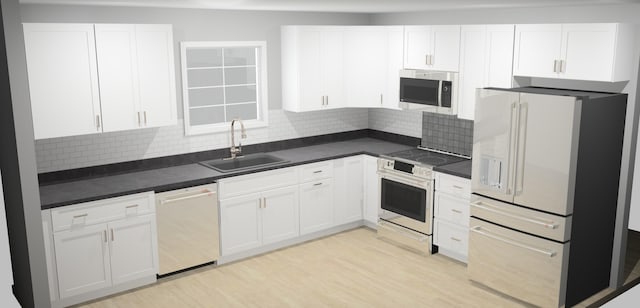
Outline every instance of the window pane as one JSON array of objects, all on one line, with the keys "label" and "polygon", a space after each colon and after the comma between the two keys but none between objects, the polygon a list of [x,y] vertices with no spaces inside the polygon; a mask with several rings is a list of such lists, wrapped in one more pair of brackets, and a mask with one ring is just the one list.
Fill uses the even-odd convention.
[{"label": "window pane", "polygon": [[248,67],[246,68],[225,68],[225,85],[251,84],[256,84],[256,67]]},{"label": "window pane", "polygon": [[256,47],[240,47],[236,48],[224,48],[224,66],[235,66],[254,65],[256,64],[255,57]]},{"label": "window pane", "polygon": [[224,107],[220,106],[221,107],[215,106],[217,107],[210,107],[202,108],[190,109],[190,124],[191,126],[221,123],[225,122],[224,115]]},{"label": "window pane", "polygon": [[188,87],[196,87],[215,86],[219,86],[223,84],[223,73],[222,69],[199,69],[195,70],[188,70]]},{"label": "window pane", "polygon": [[253,102],[257,102],[256,95],[256,86],[232,86],[225,88],[226,94],[226,103],[229,104],[236,103]]},{"label": "window pane", "polygon": [[227,106],[227,116],[228,122],[235,118],[239,118],[243,120],[252,120],[257,119],[257,107],[255,102],[251,104],[231,105]]},{"label": "window pane", "polygon": [[218,67],[222,66],[222,48],[194,49],[186,50],[187,68],[202,67]]},{"label": "window pane", "polygon": [[193,107],[198,106],[216,105],[220,105],[224,104],[224,91],[222,87],[218,88],[212,88],[192,89],[188,90],[189,98],[189,106]]}]

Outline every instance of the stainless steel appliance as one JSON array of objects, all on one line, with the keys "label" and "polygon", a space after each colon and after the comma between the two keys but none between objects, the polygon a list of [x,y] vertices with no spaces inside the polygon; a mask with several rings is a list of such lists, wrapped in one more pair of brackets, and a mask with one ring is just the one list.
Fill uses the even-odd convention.
[{"label": "stainless steel appliance", "polygon": [[422,148],[417,148],[384,155],[378,159],[378,174],[380,179],[381,195],[380,202],[381,212],[377,227],[378,237],[392,240],[426,255],[432,251],[431,237],[432,233],[433,205],[433,188],[432,167],[460,161],[466,159],[458,156],[449,155]]},{"label": "stainless steel appliance", "polygon": [[447,114],[457,114],[457,90],[458,74],[453,72],[432,71],[422,70],[411,70],[405,69],[400,71],[400,91],[399,95],[400,99],[399,107],[402,109],[417,110]]},{"label": "stainless steel appliance", "polygon": [[159,258],[159,275],[163,275],[216,261],[220,255],[218,206],[217,201],[217,184],[206,185],[171,191],[156,194],[156,206]]},{"label": "stainless steel appliance", "polygon": [[468,273],[470,279],[517,298],[542,307],[571,306],[609,286],[609,280],[626,105],[626,95],[528,87],[515,89],[479,89],[477,93],[473,148],[471,218],[469,241]]}]

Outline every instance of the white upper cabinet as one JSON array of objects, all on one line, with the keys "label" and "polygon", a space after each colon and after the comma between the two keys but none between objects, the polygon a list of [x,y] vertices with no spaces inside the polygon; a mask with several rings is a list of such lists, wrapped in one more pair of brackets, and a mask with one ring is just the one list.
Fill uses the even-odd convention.
[{"label": "white upper cabinet", "polygon": [[460,69],[458,87],[458,118],[473,120],[475,109],[475,93],[477,88],[490,87],[497,87],[510,88],[512,84],[512,69],[514,25],[464,25],[461,29]]},{"label": "white upper cabinet", "polygon": [[521,76],[556,78],[613,82],[630,80],[633,69],[633,56],[634,36],[632,26],[625,24],[609,23],[607,24],[561,24],[539,25],[517,25],[514,50],[514,75]]},{"label": "white upper cabinet", "polygon": [[24,24],[25,45],[35,138],[41,139],[65,136],[88,134],[102,131],[100,119],[100,103],[93,24]]},{"label": "white upper cabinet", "polygon": [[41,139],[175,124],[177,120],[172,31],[171,25],[83,24],[24,24],[25,41],[35,138]]},{"label": "white upper cabinet", "polygon": [[422,69],[457,72],[459,67],[460,29],[460,25],[442,25],[438,26],[405,26],[404,37],[404,67],[414,69]]},{"label": "white upper cabinet", "polygon": [[403,28],[399,26],[357,26],[355,27],[346,27],[344,48],[345,54],[344,65],[345,69],[346,101],[348,107],[373,107],[398,108],[398,75],[402,67],[402,42]]},{"label": "white upper cabinet", "polygon": [[344,41],[344,31],[342,27],[313,26],[282,26],[282,46],[281,50],[282,58],[283,109],[290,111],[299,112],[343,107],[345,98],[344,87],[343,49]]}]

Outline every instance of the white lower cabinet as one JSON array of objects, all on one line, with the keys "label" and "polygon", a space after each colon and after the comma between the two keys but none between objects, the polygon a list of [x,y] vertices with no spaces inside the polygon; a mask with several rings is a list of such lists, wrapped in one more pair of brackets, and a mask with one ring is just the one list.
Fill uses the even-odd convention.
[{"label": "white lower cabinet", "polygon": [[52,306],[57,307],[71,305],[117,292],[155,282],[158,271],[157,235],[155,215],[155,205],[153,192],[139,194],[61,207],[43,211],[43,223],[48,267],[50,290],[57,294],[51,294]]},{"label": "white lower cabinet", "polygon": [[300,233],[302,235],[329,228],[333,225],[333,189],[334,191],[333,179],[328,178],[312,182],[300,184]]},{"label": "white lower cabinet", "polygon": [[364,220],[376,226],[379,217],[380,207],[380,181],[377,174],[377,158],[363,154],[364,166]]},{"label": "white lower cabinet", "polygon": [[434,212],[433,243],[439,247],[438,252],[442,254],[466,263],[468,254],[469,221],[470,219],[469,211],[470,195],[470,180],[438,172],[434,172],[435,189],[434,198]]},{"label": "white lower cabinet", "polygon": [[225,256],[244,251],[298,236],[299,232],[298,203],[298,186],[290,186],[283,188],[220,200],[221,236],[222,255]]},{"label": "white lower cabinet", "polygon": [[363,172],[363,161],[361,156],[353,156],[334,160],[334,181],[335,185],[334,196],[334,214],[335,224],[338,225],[352,222],[362,220],[363,216],[363,197],[364,193]]}]

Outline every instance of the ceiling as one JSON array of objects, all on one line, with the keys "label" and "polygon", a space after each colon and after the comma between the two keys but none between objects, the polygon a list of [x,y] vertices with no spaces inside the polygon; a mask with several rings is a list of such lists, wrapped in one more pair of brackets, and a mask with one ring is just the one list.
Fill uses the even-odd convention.
[{"label": "ceiling", "polygon": [[152,7],[221,9],[240,10],[300,11],[319,12],[347,12],[368,13],[401,12],[487,8],[515,8],[561,6],[610,4],[623,4],[640,3],[640,0],[18,0],[22,3],[57,4],[82,5],[119,6]]}]

